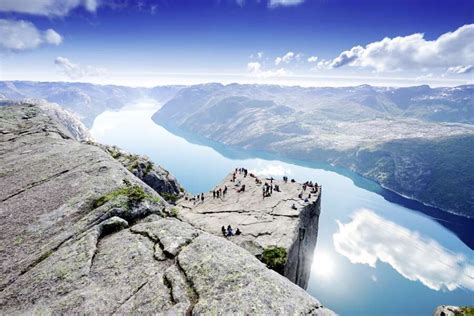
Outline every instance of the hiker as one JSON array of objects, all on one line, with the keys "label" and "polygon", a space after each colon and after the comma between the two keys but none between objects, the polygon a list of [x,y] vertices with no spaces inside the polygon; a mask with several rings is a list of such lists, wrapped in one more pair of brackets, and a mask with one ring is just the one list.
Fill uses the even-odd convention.
[{"label": "hiker", "polygon": [[217,191],[213,190],[213,197],[215,200],[216,196],[216,192]]},{"label": "hiker", "polygon": [[228,189],[226,185],[225,186],[223,192],[224,197],[226,194]]},{"label": "hiker", "polygon": [[300,194],[299,192],[298,198],[302,199],[303,195],[302,191]]},{"label": "hiker", "polygon": [[201,200],[203,203],[204,199],[204,195],[205,194],[201,193]]},{"label": "hiker", "polygon": [[235,235],[241,235],[241,232],[238,227],[235,233]]},{"label": "hiker", "polygon": [[231,226],[229,225],[228,224],[227,231],[227,236],[233,236],[234,234]]},{"label": "hiker", "polygon": [[222,226],[221,229],[222,233],[224,237],[227,237],[225,226]]},{"label": "hiker", "polygon": [[297,208],[295,204],[293,202],[292,207],[293,210],[297,210]]},{"label": "hiker", "polygon": [[280,190],[279,185],[275,184],[274,189],[276,192],[280,192]]},{"label": "hiker", "polygon": [[295,179],[291,179],[291,183],[295,183],[296,182]]}]

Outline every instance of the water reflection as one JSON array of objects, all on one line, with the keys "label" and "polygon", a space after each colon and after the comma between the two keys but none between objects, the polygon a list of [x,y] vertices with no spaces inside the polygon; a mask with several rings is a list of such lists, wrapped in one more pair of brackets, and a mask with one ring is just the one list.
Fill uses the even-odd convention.
[{"label": "water reflection", "polygon": [[474,267],[464,255],[447,250],[434,240],[421,235],[417,232],[408,229],[384,218],[369,210],[359,210],[353,214],[351,221],[345,224],[338,221],[339,231],[333,234],[333,242],[336,251],[346,257],[353,263],[365,264],[375,268],[378,261],[386,263],[407,279],[420,282],[429,288],[435,290],[447,290],[452,291],[458,288],[465,288],[474,291]]}]

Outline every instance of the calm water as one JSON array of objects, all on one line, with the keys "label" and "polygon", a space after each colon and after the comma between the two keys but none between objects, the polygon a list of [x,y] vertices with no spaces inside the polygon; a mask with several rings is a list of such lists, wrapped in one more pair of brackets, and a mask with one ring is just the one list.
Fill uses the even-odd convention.
[{"label": "calm water", "polygon": [[390,202],[383,196],[383,190],[375,184],[350,173],[339,171],[327,165],[278,160],[269,155],[245,152],[206,142],[190,136],[185,138],[172,133],[151,121],[150,117],[157,108],[157,104],[142,102],[133,107],[116,112],[106,112],[97,117],[92,128],[92,134],[99,142],[117,145],[128,151],[147,155],[155,162],[163,166],[174,174],[185,188],[193,193],[208,191],[236,166],[243,166],[257,173],[279,177],[286,175],[299,181],[312,180],[322,184],[322,211],[319,224],[319,234],[308,292],[341,315],[430,315],[435,307],[442,304],[461,305],[474,305],[474,264],[473,252],[458,236],[464,237],[464,241],[472,237],[474,229],[472,222],[456,221],[454,216],[436,220],[418,211],[407,207],[411,203],[393,196],[390,200],[399,202]]}]

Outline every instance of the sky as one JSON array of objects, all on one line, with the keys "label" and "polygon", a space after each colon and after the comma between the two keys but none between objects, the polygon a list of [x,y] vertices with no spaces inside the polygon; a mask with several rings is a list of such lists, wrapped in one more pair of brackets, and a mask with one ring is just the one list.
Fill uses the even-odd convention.
[{"label": "sky", "polygon": [[150,1],[112,0],[0,0],[0,80],[74,81],[135,86],[149,86],[173,84],[194,84],[207,82],[276,84],[310,86],[343,86],[365,84],[384,86],[405,86],[427,84],[434,86],[455,86],[474,82],[474,0],[382,0],[156,0]]}]

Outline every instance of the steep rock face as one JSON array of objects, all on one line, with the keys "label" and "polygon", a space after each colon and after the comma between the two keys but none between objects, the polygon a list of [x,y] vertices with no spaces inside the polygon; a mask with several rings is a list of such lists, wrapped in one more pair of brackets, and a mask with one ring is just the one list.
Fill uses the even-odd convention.
[{"label": "steep rock face", "polygon": [[115,159],[118,161],[138,178],[147,184],[169,202],[174,202],[184,194],[184,190],[173,175],[162,167],[154,164],[148,157],[129,153],[115,146],[102,145],[94,142],[87,142],[101,148],[111,155]]},{"label": "steep rock face", "polygon": [[100,148],[75,141],[67,131],[36,107],[19,105],[0,108],[0,252],[0,314],[47,314],[144,314],[159,313],[170,314],[231,312],[265,314],[273,313],[326,315],[332,313],[302,290],[281,276],[269,270],[246,251],[221,238],[210,235],[174,218],[169,218],[170,208],[158,194]]},{"label": "steep rock face", "polygon": [[[303,288],[307,287],[313,261],[313,255],[316,244],[320,211],[321,187],[315,188],[315,192],[311,193],[309,187],[303,189],[303,184],[273,180],[271,185],[279,185],[279,191],[273,190],[272,194],[263,198],[263,190],[265,183],[269,184],[271,180],[249,174],[247,177],[240,173],[236,173],[235,182],[231,173],[216,188],[216,190],[227,188],[227,192],[225,196],[214,197],[212,192],[203,193],[204,200],[188,196],[178,201],[177,205],[174,209],[177,216],[182,219],[201,229],[218,236],[222,236],[221,227],[230,225],[235,231],[238,227],[242,234],[226,237],[231,241],[244,248],[254,255],[267,262],[265,250],[270,251],[275,247],[282,247],[287,258],[281,258],[285,262],[282,268],[280,264],[272,267],[281,273],[293,282]],[[240,191],[245,184],[245,192]]]}]

